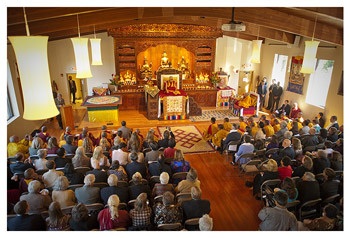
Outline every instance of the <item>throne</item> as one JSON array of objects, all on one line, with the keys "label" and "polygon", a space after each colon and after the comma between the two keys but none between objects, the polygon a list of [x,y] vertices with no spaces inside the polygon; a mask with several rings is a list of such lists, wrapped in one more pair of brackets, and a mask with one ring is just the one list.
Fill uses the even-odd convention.
[{"label": "throne", "polygon": [[160,90],[159,95],[159,100],[158,119],[161,115],[162,110],[164,119],[165,120],[169,120],[186,119],[186,114],[188,114],[189,106],[185,104],[189,104],[187,94],[182,89],[181,71],[177,70],[173,68],[160,68],[157,73],[157,85]]}]

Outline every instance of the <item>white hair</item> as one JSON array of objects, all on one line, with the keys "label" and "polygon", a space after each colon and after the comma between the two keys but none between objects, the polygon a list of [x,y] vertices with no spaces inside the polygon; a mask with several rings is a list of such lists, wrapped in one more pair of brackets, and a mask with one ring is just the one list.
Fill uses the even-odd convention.
[{"label": "white hair", "polygon": [[199,227],[200,231],[211,231],[213,228],[213,220],[208,214],[204,214],[199,220]]},{"label": "white hair", "polygon": [[160,178],[160,183],[163,184],[168,184],[169,180],[169,174],[166,172],[162,172],[160,175],[159,180]]}]

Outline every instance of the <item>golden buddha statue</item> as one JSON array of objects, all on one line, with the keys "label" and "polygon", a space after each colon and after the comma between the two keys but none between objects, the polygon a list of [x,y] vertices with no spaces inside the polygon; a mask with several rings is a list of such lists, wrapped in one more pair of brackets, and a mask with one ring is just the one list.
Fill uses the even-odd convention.
[{"label": "golden buddha statue", "polygon": [[146,57],[144,57],[144,64],[143,64],[141,68],[140,66],[140,72],[143,73],[147,73],[152,72],[152,61],[149,65],[148,62],[148,61]]},{"label": "golden buddha statue", "polygon": [[167,56],[167,53],[164,51],[162,55],[161,62],[161,66],[162,68],[166,68],[171,66],[171,62],[170,64],[169,60]]}]

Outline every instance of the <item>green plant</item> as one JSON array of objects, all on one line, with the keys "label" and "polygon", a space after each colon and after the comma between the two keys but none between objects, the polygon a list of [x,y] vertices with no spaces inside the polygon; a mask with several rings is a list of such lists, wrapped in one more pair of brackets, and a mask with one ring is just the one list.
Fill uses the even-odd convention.
[{"label": "green plant", "polygon": [[117,86],[121,85],[119,82],[119,76],[117,75],[112,74],[112,79],[109,79],[110,83],[110,85],[113,85]]}]

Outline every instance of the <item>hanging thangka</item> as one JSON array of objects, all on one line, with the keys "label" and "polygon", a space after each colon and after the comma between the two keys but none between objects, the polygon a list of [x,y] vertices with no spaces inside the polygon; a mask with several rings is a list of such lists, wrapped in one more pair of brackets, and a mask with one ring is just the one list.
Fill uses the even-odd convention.
[{"label": "hanging thangka", "polygon": [[304,78],[304,74],[300,72],[302,65],[303,61],[303,57],[301,56],[293,56],[291,61],[291,65],[289,81],[287,89],[287,91],[290,91],[295,93],[302,94],[303,88]]}]

